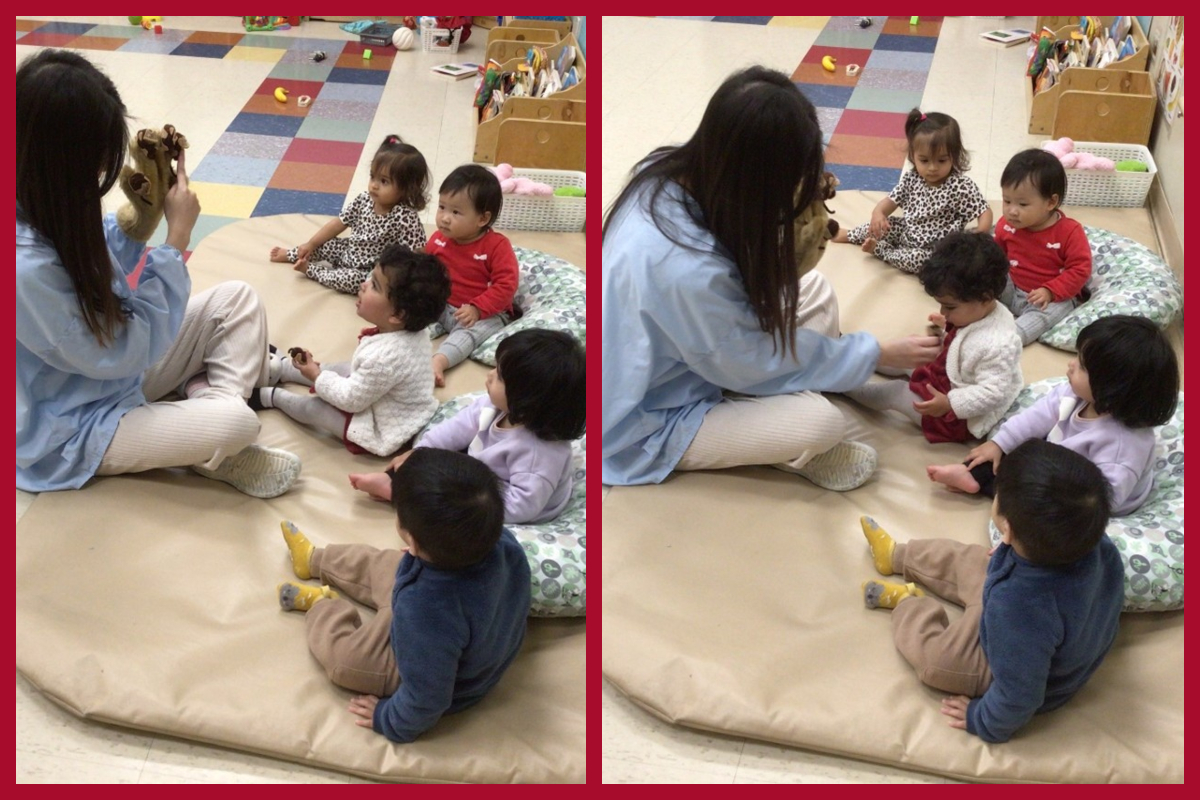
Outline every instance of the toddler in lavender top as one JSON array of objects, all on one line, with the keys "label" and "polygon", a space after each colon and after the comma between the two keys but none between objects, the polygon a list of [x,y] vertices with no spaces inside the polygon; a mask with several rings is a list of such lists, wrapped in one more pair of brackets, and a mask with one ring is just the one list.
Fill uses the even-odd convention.
[{"label": "toddler in lavender top", "polygon": [[[496,365],[486,379],[487,394],[453,417],[430,429],[415,446],[464,451],[491,467],[500,480],[505,503],[506,524],[545,522],[559,516],[569,501],[573,485],[571,441],[583,435],[585,428],[585,348],[568,333],[532,328],[508,336],[497,346]],[[394,458],[387,472],[349,475],[351,485],[378,500],[391,501],[392,473],[412,452]]]},{"label": "toddler in lavender top", "polygon": [[1154,426],[1164,425],[1173,415],[1178,398],[1179,372],[1176,355],[1161,329],[1144,318],[1119,315],[1099,319],[1081,330],[1077,340],[1078,357],[1068,362],[1068,383],[1058,386],[1030,407],[1003,424],[993,439],[969,451],[966,463],[928,466],[929,478],[954,490],[992,495],[993,474],[1002,457],[1030,438],[1043,438],[1079,453],[1098,465],[1112,487],[1112,514],[1118,516],[1129,514],[1143,503],[1151,491],[1155,444]]}]

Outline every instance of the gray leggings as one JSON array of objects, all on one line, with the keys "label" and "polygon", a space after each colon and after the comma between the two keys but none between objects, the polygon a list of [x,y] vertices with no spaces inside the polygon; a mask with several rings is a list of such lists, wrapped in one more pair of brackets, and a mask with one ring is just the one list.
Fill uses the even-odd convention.
[{"label": "gray leggings", "polygon": [[449,334],[436,351],[448,360],[448,366],[452,367],[469,357],[474,350],[486,340],[501,330],[511,319],[510,315],[502,312],[487,318],[478,320],[470,328],[461,326],[454,317],[455,307],[447,304],[438,321]]},{"label": "gray leggings", "polygon": [[1050,302],[1043,310],[1028,302],[1027,293],[1014,286],[1010,277],[999,299],[1001,303],[1010,309],[1014,315],[1019,334],[1025,346],[1032,343],[1066,317],[1076,306],[1074,299],[1058,302]]},{"label": "gray leggings", "polygon": [[[296,421],[343,439],[346,426],[346,418],[343,412],[314,394],[298,394],[276,386],[271,395],[271,404]],[[293,382],[306,385],[312,385],[311,381],[304,378],[289,359],[284,361],[282,382]],[[332,364],[322,364],[322,369],[332,371],[344,377],[349,377],[351,371],[349,362],[340,362]]]}]

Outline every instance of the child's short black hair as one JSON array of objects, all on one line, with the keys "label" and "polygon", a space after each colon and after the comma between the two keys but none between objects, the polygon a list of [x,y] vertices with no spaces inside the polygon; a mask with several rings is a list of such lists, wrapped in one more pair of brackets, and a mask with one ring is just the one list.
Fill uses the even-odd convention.
[{"label": "child's short black hair", "polygon": [[1006,255],[990,234],[979,232],[953,232],[938,241],[929,257],[920,269],[919,279],[926,293],[932,297],[949,295],[963,302],[984,301],[998,298],[1004,290],[1008,279],[1009,265]]},{"label": "child's short black hair", "polygon": [[411,207],[418,211],[425,208],[428,198],[429,173],[425,158],[415,147],[404,142],[398,135],[390,134],[385,138],[373,157],[370,170],[372,175],[381,172],[386,173],[400,192],[400,203]]},{"label": "child's short black hair", "polygon": [[1061,163],[1056,156],[1047,151],[1035,148],[1017,152],[1009,161],[1001,175],[1001,188],[1016,188],[1028,179],[1031,185],[1040,196],[1047,200],[1057,196],[1056,208],[1062,204],[1066,190],[1066,173]]},{"label": "child's short black hair", "polygon": [[915,163],[915,143],[918,137],[927,137],[930,148],[933,154],[944,151],[950,156],[954,170],[965,173],[970,167],[969,156],[962,142],[960,127],[954,118],[946,114],[938,112],[923,113],[919,108],[913,108],[907,116],[904,129],[908,145],[908,160]]},{"label": "child's short black hair", "polygon": [[499,179],[493,172],[478,164],[466,164],[455,169],[443,180],[438,193],[453,195],[465,190],[478,214],[490,213],[487,227],[494,225],[501,211],[503,200]]},{"label": "child's short black hair", "polygon": [[498,478],[486,464],[464,453],[436,448],[418,447],[392,474],[392,501],[399,523],[410,535],[426,560],[440,569],[460,569],[472,566],[485,558],[495,546],[502,532],[505,509]]},{"label": "child's short black hair", "polygon": [[380,255],[379,265],[388,282],[388,296],[395,314],[403,317],[405,331],[419,331],[436,322],[448,302],[451,289],[450,279],[443,264],[434,255],[413,252],[406,245],[393,244],[386,247]]},{"label": "child's short black hair", "polygon": [[1035,438],[1025,442],[1003,457],[995,479],[997,510],[1009,523],[1013,539],[1018,543],[1026,559],[1037,565],[1050,566],[1068,564],[1082,557],[1097,545],[1109,522],[1111,495],[1110,484],[1098,467],[1087,458],[1062,446]]},{"label": "child's short black hair", "polygon": [[1127,427],[1138,428],[1165,424],[1174,413],[1179,392],[1179,369],[1175,352],[1163,331],[1147,319],[1126,315],[1116,315],[1095,320],[1078,334],[1076,345],[1081,367],[1087,372],[1096,412],[1108,414]]},{"label": "child's short black hair", "polygon": [[524,426],[541,439],[551,441],[576,439],[583,435],[585,428],[586,384],[585,350],[582,344],[568,333],[543,329],[527,329],[508,336],[499,343],[496,353],[497,371],[504,384],[510,422]]}]

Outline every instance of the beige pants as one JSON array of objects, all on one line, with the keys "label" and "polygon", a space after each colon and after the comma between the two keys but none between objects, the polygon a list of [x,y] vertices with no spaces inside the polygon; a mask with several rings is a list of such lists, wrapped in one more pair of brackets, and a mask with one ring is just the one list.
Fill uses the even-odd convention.
[{"label": "beige pants", "polygon": [[897,544],[892,556],[893,568],[908,582],[916,582],[940,597],[965,607],[962,617],[951,624],[943,604],[933,597],[913,597],[901,601],[892,612],[893,635],[897,649],[914,668],[921,681],[937,689],[970,697],[980,697],[991,683],[992,676],[979,639],[983,586],[986,578],[989,556],[986,547],[944,539],[920,539]]},{"label": "beige pants", "polygon": [[364,545],[333,545],[314,550],[310,559],[310,572],[324,584],[329,584],[357,602],[378,610],[373,618],[364,624],[358,610],[350,601],[343,598],[320,600],[306,613],[307,637],[310,650],[335,684],[351,690],[380,697],[392,695],[399,688],[400,678],[391,643],[392,595],[398,566],[405,552],[397,550],[381,550]]},{"label": "beige pants", "polygon": [[[848,426],[843,414],[818,392],[801,392],[794,394],[752,397],[730,393],[716,406],[707,413],[697,434],[677,465],[676,470],[722,469],[739,466],[767,464],[786,471],[795,472],[815,456],[832,448],[846,437]],[[837,299],[829,282],[820,273],[812,272],[801,279],[798,318],[801,327],[832,337],[840,336]]]},{"label": "beige pants", "polygon": [[[143,392],[148,402],[124,414],[96,474],[113,475],[166,467],[196,465],[212,469],[256,440],[260,426],[256,414],[244,403],[253,388],[268,383],[267,319],[255,290],[244,282],[228,281],[190,298],[181,330],[167,353],[144,374]],[[175,391],[188,378],[206,370],[210,386],[189,399],[171,402],[155,402]]]}]

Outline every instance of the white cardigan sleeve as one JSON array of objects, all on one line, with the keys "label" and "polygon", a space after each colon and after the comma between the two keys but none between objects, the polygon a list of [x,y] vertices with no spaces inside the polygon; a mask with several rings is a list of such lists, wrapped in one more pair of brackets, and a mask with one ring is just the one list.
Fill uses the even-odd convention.
[{"label": "white cardigan sleeve", "polygon": [[317,396],[344,412],[356,413],[366,410],[382,397],[396,384],[398,371],[394,359],[388,357],[388,348],[376,346],[371,342],[364,342],[356,351],[352,364],[350,377],[344,377],[328,370],[320,372],[314,384]]}]

